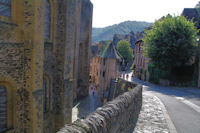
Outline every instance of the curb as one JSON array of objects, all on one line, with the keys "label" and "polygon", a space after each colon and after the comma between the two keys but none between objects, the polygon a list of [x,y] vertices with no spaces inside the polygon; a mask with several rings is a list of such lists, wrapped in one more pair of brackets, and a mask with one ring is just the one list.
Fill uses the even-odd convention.
[{"label": "curb", "polygon": [[164,114],[164,116],[166,119],[166,121],[170,131],[170,133],[177,133],[177,131],[168,113],[165,106],[160,99],[156,96],[152,94],[150,95],[152,95],[158,100],[161,106],[162,110]]}]

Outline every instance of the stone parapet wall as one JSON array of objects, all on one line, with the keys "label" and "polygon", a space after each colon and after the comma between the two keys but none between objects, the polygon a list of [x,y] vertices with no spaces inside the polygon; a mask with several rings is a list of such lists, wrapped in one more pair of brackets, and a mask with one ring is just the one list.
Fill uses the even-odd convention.
[{"label": "stone parapet wall", "polygon": [[128,91],[137,86],[138,85],[133,83],[133,82],[125,80],[121,78],[118,78],[116,87],[114,95],[114,98],[118,96],[123,94],[123,93]]},{"label": "stone parapet wall", "polygon": [[109,102],[105,105],[104,106],[99,108],[84,119],[78,120],[73,123],[70,125],[65,125],[65,127],[61,129],[58,133],[132,133],[134,128],[141,108],[142,102],[142,86],[138,85],[137,86],[133,88],[129,91],[124,93],[124,94],[119,96],[115,99],[113,101]]}]

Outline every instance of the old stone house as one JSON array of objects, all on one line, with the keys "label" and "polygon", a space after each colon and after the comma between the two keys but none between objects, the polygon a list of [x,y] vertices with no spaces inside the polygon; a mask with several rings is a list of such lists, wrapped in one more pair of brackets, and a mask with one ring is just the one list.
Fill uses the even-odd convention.
[{"label": "old stone house", "polygon": [[[199,30],[200,28],[200,18],[199,20],[200,16],[200,12],[199,3],[195,6],[198,8],[184,8],[184,9],[182,13],[182,15],[186,17],[187,20],[193,20],[194,23],[195,21],[195,25]],[[199,32],[197,37],[198,39],[197,38],[198,44],[198,54],[199,60],[200,58],[200,42],[199,40],[200,32]],[[198,84],[199,89],[200,87],[200,60],[199,61],[199,66],[198,71],[199,69]],[[193,61],[191,64],[194,63]]]},{"label": "old stone house", "polygon": [[[71,123],[71,116],[73,99],[79,96],[88,96],[89,76],[89,52],[91,39],[92,13],[93,6],[89,0],[0,0],[0,132],[11,133],[54,133],[66,123]],[[79,87],[79,92],[77,92],[77,87]]]},{"label": "old stone house", "polygon": [[135,63],[134,75],[140,79],[144,81],[149,80],[149,74],[148,70],[149,58],[148,58],[144,56],[144,51],[142,50],[142,46],[144,46],[145,45],[143,41],[141,40],[140,40],[135,43],[135,47],[134,58],[135,56],[134,65]]},{"label": "old stone house", "polygon": [[121,56],[116,49],[112,43],[110,44],[103,44],[101,41],[98,45],[94,46],[91,47],[92,53],[92,55],[90,61],[90,73],[91,83],[97,90],[99,95],[102,100],[104,99],[105,100],[104,104],[106,102],[109,96],[112,92],[110,91],[114,91],[112,89],[113,85],[111,85],[111,82],[117,78],[118,78],[119,74],[121,70],[121,65],[123,61],[122,57]]}]

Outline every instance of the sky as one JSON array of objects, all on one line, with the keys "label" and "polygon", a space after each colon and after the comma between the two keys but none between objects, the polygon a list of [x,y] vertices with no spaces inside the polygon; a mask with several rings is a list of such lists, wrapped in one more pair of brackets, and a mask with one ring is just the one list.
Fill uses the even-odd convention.
[{"label": "sky", "polygon": [[108,26],[129,20],[134,21],[132,20],[139,21],[154,22],[163,16],[164,16],[170,13],[170,14],[175,15],[180,15],[182,12],[184,8],[193,8],[197,4],[199,0],[90,0],[93,4],[93,27],[104,27]]}]

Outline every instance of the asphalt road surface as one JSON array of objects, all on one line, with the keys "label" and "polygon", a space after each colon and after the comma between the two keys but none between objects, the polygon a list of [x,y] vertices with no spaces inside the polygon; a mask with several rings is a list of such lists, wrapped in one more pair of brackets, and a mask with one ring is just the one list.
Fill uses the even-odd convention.
[{"label": "asphalt road surface", "polygon": [[[149,91],[156,96],[162,101],[165,106],[170,117],[178,133],[200,133],[200,89],[185,88],[171,87],[167,87],[151,84],[147,82],[143,82],[134,77],[134,82],[138,83],[143,85],[144,89],[144,92]],[[129,82],[132,79],[128,78]],[[133,73],[129,73],[130,76]]]}]

